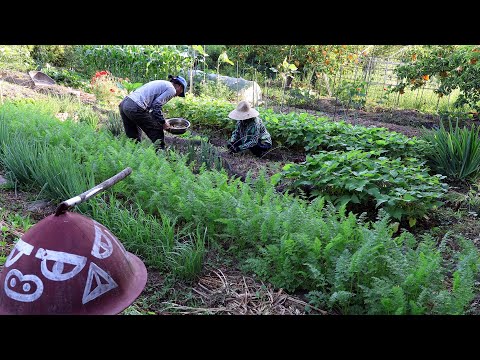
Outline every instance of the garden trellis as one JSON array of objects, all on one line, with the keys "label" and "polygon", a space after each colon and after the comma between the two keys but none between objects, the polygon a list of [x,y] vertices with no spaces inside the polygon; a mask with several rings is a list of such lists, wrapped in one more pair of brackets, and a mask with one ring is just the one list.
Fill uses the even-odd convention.
[{"label": "garden trellis", "polygon": [[[257,82],[262,89],[262,106],[279,109],[283,112],[288,112],[294,107],[302,107],[296,104],[303,99],[313,110],[320,99],[325,98],[335,99],[335,106],[333,112],[333,117],[351,114],[355,116],[357,112],[367,106],[388,109],[410,109],[432,114],[439,117],[444,113],[454,112],[453,104],[454,98],[458,96],[458,92],[453,92],[447,96],[441,98],[435,92],[439,84],[435,78],[431,78],[425,85],[415,90],[405,90],[404,94],[389,91],[401,82],[394,71],[396,67],[405,63],[396,58],[384,58],[373,56],[364,56],[361,61],[340,66],[334,74],[322,74],[314,81],[306,74],[296,74],[292,88],[283,89],[284,83],[280,74],[266,71],[260,72],[252,65],[235,61],[235,77]],[[275,96],[275,90],[283,94]],[[239,99],[238,88],[237,90],[237,99]]]}]

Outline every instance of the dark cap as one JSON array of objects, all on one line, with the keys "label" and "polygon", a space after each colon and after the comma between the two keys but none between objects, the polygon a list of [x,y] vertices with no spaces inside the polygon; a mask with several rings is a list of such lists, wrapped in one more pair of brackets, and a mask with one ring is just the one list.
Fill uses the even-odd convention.
[{"label": "dark cap", "polygon": [[169,75],[168,78],[170,81],[178,84],[182,85],[183,89],[182,93],[178,96],[183,97],[185,97],[185,92],[187,89],[187,83],[185,79],[183,77],[179,76],[173,77],[175,76]]}]

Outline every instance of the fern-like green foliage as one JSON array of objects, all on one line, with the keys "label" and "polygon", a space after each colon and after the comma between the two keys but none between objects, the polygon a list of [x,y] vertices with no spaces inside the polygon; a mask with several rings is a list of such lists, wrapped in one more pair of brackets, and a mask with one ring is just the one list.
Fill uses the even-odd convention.
[{"label": "fern-like green foliage", "polygon": [[[427,235],[417,241],[412,235],[406,232],[397,237],[393,237],[393,227],[389,224],[388,217],[383,212],[375,223],[365,224],[353,215],[342,215],[332,212],[326,212],[322,217],[323,222],[336,223],[335,230],[314,238],[302,237],[296,235],[284,236],[273,243],[261,247],[258,255],[247,260],[248,267],[263,277],[268,277],[273,284],[291,291],[301,289],[310,291],[308,298],[314,304],[347,314],[462,314],[474,297],[475,277],[478,273],[480,261],[478,250],[468,241],[460,237],[455,239],[460,250],[455,252],[455,258],[449,262],[444,262],[445,248],[437,247],[433,238]],[[448,272],[453,272],[453,286],[448,285]]]}]

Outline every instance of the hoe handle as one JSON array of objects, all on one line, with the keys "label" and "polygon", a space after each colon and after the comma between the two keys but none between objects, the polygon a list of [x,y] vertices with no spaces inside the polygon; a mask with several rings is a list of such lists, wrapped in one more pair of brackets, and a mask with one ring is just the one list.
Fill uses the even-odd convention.
[{"label": "hoe handle", "polygon": [[112,186],[127,176],[131,174],[132,170],[129,166],[123,170],[115,175],[92,188],[82,193],[59,204],[54,215],[58,216],[64,213],[71,207],[79,204],[87,200],[91,197],[108,188]]}]

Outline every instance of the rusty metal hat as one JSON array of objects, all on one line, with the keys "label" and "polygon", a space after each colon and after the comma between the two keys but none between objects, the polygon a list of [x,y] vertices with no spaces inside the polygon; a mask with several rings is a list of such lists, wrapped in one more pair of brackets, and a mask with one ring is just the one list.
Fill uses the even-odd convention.
[{"label": "rusty metal hat", "polygon": [[78,315],[101,314],[108,315],[117,314],[125,309],[140,295],[145,286],[147,278],[147,271],[142,261],[136,256],[126,251],[121,243],[106,227],[92,219],[77,213],[66,212],[57,216],[53,214],[43,219],[27,231],[18,241],[8,257],[0,274],[0,314],[67,314]]}]

